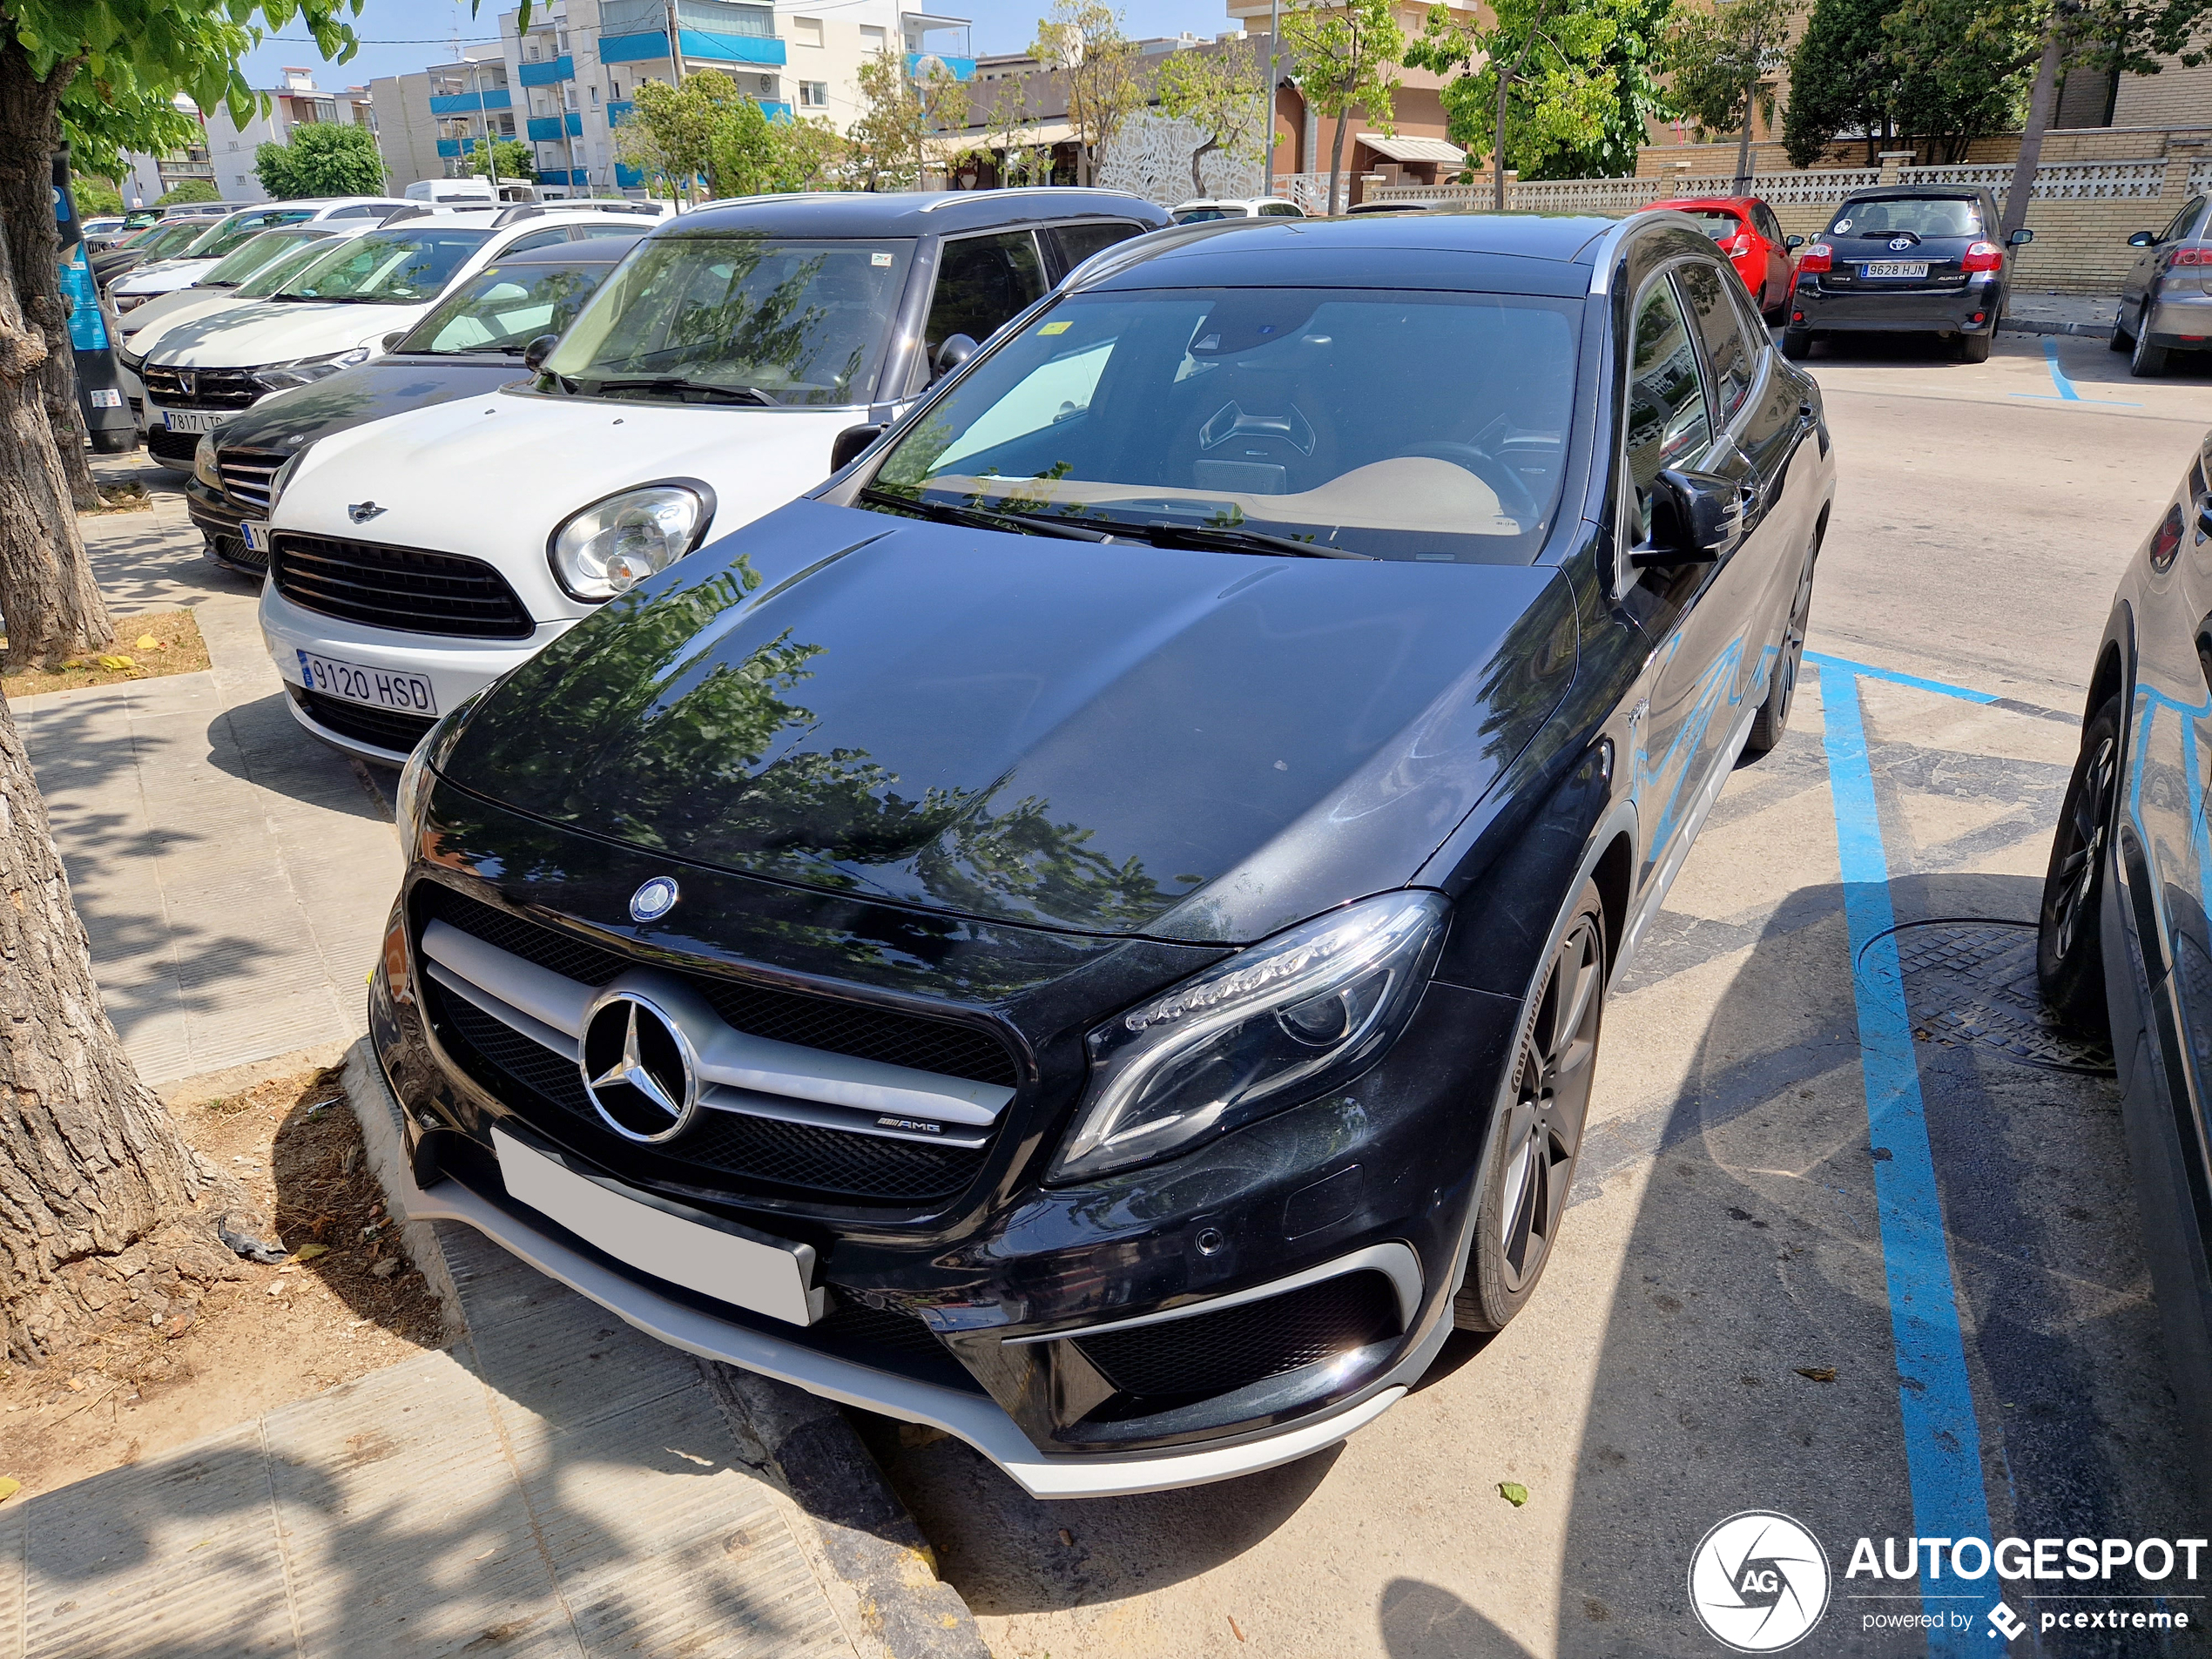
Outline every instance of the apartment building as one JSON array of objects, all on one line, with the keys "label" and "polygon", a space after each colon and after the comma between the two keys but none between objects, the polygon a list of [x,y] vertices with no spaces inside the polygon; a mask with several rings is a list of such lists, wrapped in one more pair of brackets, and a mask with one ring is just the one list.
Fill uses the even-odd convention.
[{"label": "apartment building", "polygon": [[295,128],[308,124],[337,122],[374,128],[370,89],[355,85],[341,91],[320,90],[311,71],[303,68],[285,68],[280,86],[258,90],[267,106],[241,126],[233,120],[226,108],[206,114],[181,93],[175,101],[178,107],[195,118],[203,130],[200,142],[167,156],[132,155],[122,191],[126,205],[148,205],[187,179],[210,183],[222,199],[250,203],[270,199],[253,172],[255,154],[262,143],[288,143]]},{"label": "apartment building", "polygon": [[501,42],[463,46],[454,59],[414,73],[374,79],[369,85],[380,146],[388,171],[388,187],[397,194],[409,183],[459,175],[466,155],[489,138],[519,138],[518,109],[509,67]]}]

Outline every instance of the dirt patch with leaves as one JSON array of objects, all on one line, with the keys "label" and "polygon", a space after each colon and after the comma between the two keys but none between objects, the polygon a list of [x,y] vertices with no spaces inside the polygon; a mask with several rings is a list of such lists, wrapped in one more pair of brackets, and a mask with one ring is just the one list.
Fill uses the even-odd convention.
[{"label": "dirt patch with leaves", "polygon": [[286,1253],[273,1264],[210,1250],[157,1270],[148,1260],[174,1261],[177,1252],[138,1249],[82,1269],[81,1290],[100,1312],[81,1341],[37,1367],[17,1364],[0,1371],[0,1474],[36,1493],[155,1455],[287,1401],[325,1391],[444,1342],[443,1311],[436,1297],[401,1251],[334,1068],[272,1079],[225,1098],[173,1109],[181,1130],[212,1163],[233,1177],[273,1226]]},{"label": "dirt patch with leaves", "polygon": [[101,504],[94,508],[78,509],[79,517],[151,510],[153,505],[153,496],[143,482],[133,480],[117,483],[99,482],[98,488]]},{"label": "dirt patch with leaves", "polygon": [[[105,650],[68,658],[54,671],[34,665],[0,679],[0,691],[10,698],[206,670],[211,665],[209,654],[192,610],[147,612],[118,619],[117,641]],[[5,648],[5,635],[0,635],[0,651]]]}]

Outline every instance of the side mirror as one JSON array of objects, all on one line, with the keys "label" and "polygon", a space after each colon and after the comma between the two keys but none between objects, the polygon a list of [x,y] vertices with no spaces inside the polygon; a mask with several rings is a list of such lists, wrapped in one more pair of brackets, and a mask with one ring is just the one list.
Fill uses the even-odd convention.
[{"label": "side mirror", "polygon": [[956,334],[946,339],[940,347],[934,361],[934,378],[942,377],[954,372],[975,355],[980,348],[976,341],[967,334]]},{"label": "side mirror", "polygon": [[1807,239],[1799,235],[1790,235],[1785,238],[1785,246],[1787,249],[1793,252],[1804,246]]},{"label": "side mirror", "polygon": [[2145,231],[2134,233],[2128,239],[2128,246],[2134,247],[2149,247],[2156,245],[2156,237],[2155,233]]},{"label": "side mirror", "polygon": [[887,429],[882,424],[860,424],[843,429],[833,439],[830,460],[831,472],[839,472],[861,455]]},{"label": "side mirror", "polygon": [[381,349],[388,353],[395,350],[404,338],[408,331],[402,329],[391,332],[383,336],[381,342]]},{"label": "side mirror", "polygon": [[2033,231],[2026,227],[2022,227],[2013,231],[2007,239],[2007,246],[2018,246],[2027,245],[2033,240]]},{"label": "side mirror", "polygon": [[1710,475],[1667,469],[1656,475],[1652,490],[1649,544],[1631,552],[1630,563],[1637,568],[1717,563],[1730,555],[1740,542],[1743,528],[1743,491],[1736,482]]},{"label": "side mirror", "polygon": [[525,368],[532,374],[537,373],[559,341],[558,334],[549,333],[533,338],[525,345],[523,358]]}]

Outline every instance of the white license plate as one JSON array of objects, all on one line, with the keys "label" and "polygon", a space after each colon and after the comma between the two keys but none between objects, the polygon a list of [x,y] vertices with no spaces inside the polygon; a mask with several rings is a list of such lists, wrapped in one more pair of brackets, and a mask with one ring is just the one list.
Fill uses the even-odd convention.
[{"label": "white license plate", "polygon": [[1903,262],[1884,261],[1865,263],[1862,268],[1864,276],[1870,278],[1925,278],[1930,267],[1926,262]]},{"label": "white license plate", "polygon": [[423,716],[434,716],[438,712],[432,686],[423,676],[354,664],[297,651],[303,684],[307,689],[349,701]]},{"label": "white license plate", "polygon": [[165,428],[172,433],[186,434],[205,434],[215,430],[227,416],[222,412],[164,410],[163,415]]},{"label": "white license plate", "polygon": [[269,538],[270,526],[266,522],[242,520],[239,524],[241,538],[247,550],[267,556],[271,550]]},{"label": "white license plate", "polygon": [[625,1264],[706,1296],[797,1325],[811,1324],[820,1314],[823,1292],[810,1288],[814,1248],[748,1235],[689,1218],[586,1178],[494,1127],[493,1139],[502,1179],[509,1195]]}]

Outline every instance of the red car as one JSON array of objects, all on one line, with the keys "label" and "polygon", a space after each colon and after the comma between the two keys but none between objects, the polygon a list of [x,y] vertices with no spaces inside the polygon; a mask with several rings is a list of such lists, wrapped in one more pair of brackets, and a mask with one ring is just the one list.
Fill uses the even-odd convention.
[{"label": "red car", "polygon": [[1795,259],[1772,209],[1758,197],[1683,197],[1652,204],[1652,210],[1680,211],[1703,221],[1706,231],[1741,276],[1762,312],[1771,320],[1778,314],[1790,293],[1795,273]]}]

